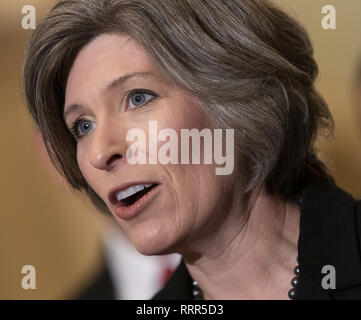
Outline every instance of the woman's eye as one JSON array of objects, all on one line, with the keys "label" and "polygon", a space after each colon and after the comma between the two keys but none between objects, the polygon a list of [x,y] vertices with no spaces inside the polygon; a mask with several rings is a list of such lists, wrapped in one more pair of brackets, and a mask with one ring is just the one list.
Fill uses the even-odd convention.
[{"label": "woman's eye", "polygon": [[130,94],[130,98],[129,100],[131,104],[130,108],[136,108],[141,106],[147,103],[153,99],[156,95],[155,93],[152,93],[148,91],[147,92],[143,91],[135,91]]},{"label": "woman's eye", "polygon": [[92,122],[92,121],[85,119],[79,119],[75,121],[71,129],[72,132],[76,139],[78,139],[88,134],[91,130],[95,128],[95,123]]}]

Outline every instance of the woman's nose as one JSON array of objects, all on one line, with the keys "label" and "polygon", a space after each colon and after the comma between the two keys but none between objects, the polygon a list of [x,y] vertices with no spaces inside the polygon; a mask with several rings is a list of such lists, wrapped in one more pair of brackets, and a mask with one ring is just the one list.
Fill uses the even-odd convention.
[{"label": "woman's nose", "polygon": [[104,170],[108,171],[112,170],[122,162],[126,153],[126,147],[125,134],[118,129],[108,124],[104,124],[101,126],[97,125],[92,138],[89,154],[89,160],[92,166],[100,170]]}]

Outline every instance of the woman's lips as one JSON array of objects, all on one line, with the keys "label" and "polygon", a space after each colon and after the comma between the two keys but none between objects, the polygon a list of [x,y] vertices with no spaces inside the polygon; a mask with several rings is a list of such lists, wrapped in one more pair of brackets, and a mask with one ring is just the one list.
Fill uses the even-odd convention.
[{"label": "woman's lips", "polygon": [[108,199],[110,203],[114,206],[116,206],[120,203],[119,202],[117,198],[117,194],[121,191],[123,191],[127,189],[132,186],[141,185],[156,185],[160,184],[158,182],[150,181],[134,181],[132,182],[128,182],[121,185],[117,187],[111,189],[108,194]]},{"label": "woman's lips", "polygon": [[130,219],[138,215],[141,211],[145,209],[154,198],[158,192],[159,190],[160,185],[157,185],[154,187],[135,202],[129,206],[125,206],[122,202],[117,203],[114,207],[114,211],[116,215],[120,218],[124,220]]}]

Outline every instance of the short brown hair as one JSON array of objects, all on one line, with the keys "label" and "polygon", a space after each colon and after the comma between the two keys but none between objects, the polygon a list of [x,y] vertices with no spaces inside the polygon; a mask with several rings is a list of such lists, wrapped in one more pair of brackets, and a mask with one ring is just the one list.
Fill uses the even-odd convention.
[{"label": "short brown hair", "polygon": [[269,1],[261,0],[61,0],[31,34],[26,50],[23,74],[23,81],[28,108],[40,128],[48,151],[55,166],[66,178],[70,185],[79,190],[85,189],[96,206],[105,212],[109,209],[88,185],[81,173],[76,160],[76,143],[66,126],[63,117],[63,111],[67,78],[73,63],[79,51],[96,37],[103,34],[116,33],[129,35],[142,46],[163,74],[170,80],[197,98],[203,107],[207,109],[211,119],[218,128],[235,128],[236,149],[243,163],[243,193],[264,182],[268,192],[290,199],[298,193],[299,180],[308,169],[324,177],[329,177],[324,164],[315,156],[314,141],[318,131],[333,132],[333,123],[331,115],[325,102],[315,89],[314,84],[318,69],[313,57],[313,49],[306,31],[292,18]]}]

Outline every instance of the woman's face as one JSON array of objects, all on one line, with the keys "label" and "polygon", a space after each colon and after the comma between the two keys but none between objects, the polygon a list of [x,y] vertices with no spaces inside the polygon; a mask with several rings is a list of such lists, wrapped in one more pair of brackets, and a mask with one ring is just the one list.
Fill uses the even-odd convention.
[{"label": "woman's face", "polygon": [[[137,45],[130,37],[119,35],[102,35],[94,40],[81,50],[74,63],[67,81],[64,117],[68,128],[73,128],[77,136],[77,160],[81,171],[87,182],[106,204],[119,224],[138,250],[145,254],[157,254],[175,251],[181,252],[197,239],[211,235],[225,220],[225,216],[220,214],[224,202],[231,191],[230,176],[216,176],[214,164],[175,164],[149,163],[149,158],[155,155],[146,149],[147,164],[131,164],[127,161],[126,152],[133,141],[125,140],[130,129],[141,129],[145,134],[147,145],[153,141],[149,131],[149,121],[156,121],[158,131],[168,128],[176,131],[180,140],[180,129],[202,129],[211,127],[198,102],[183,90],[164,79],[141,46]],[[117,201],[117,195],[123,197],[148,185],[152,185],[130,198]],[[166,141],[156,141],[157,151]],[[203,152],[201,148],[201,160]]]}]

